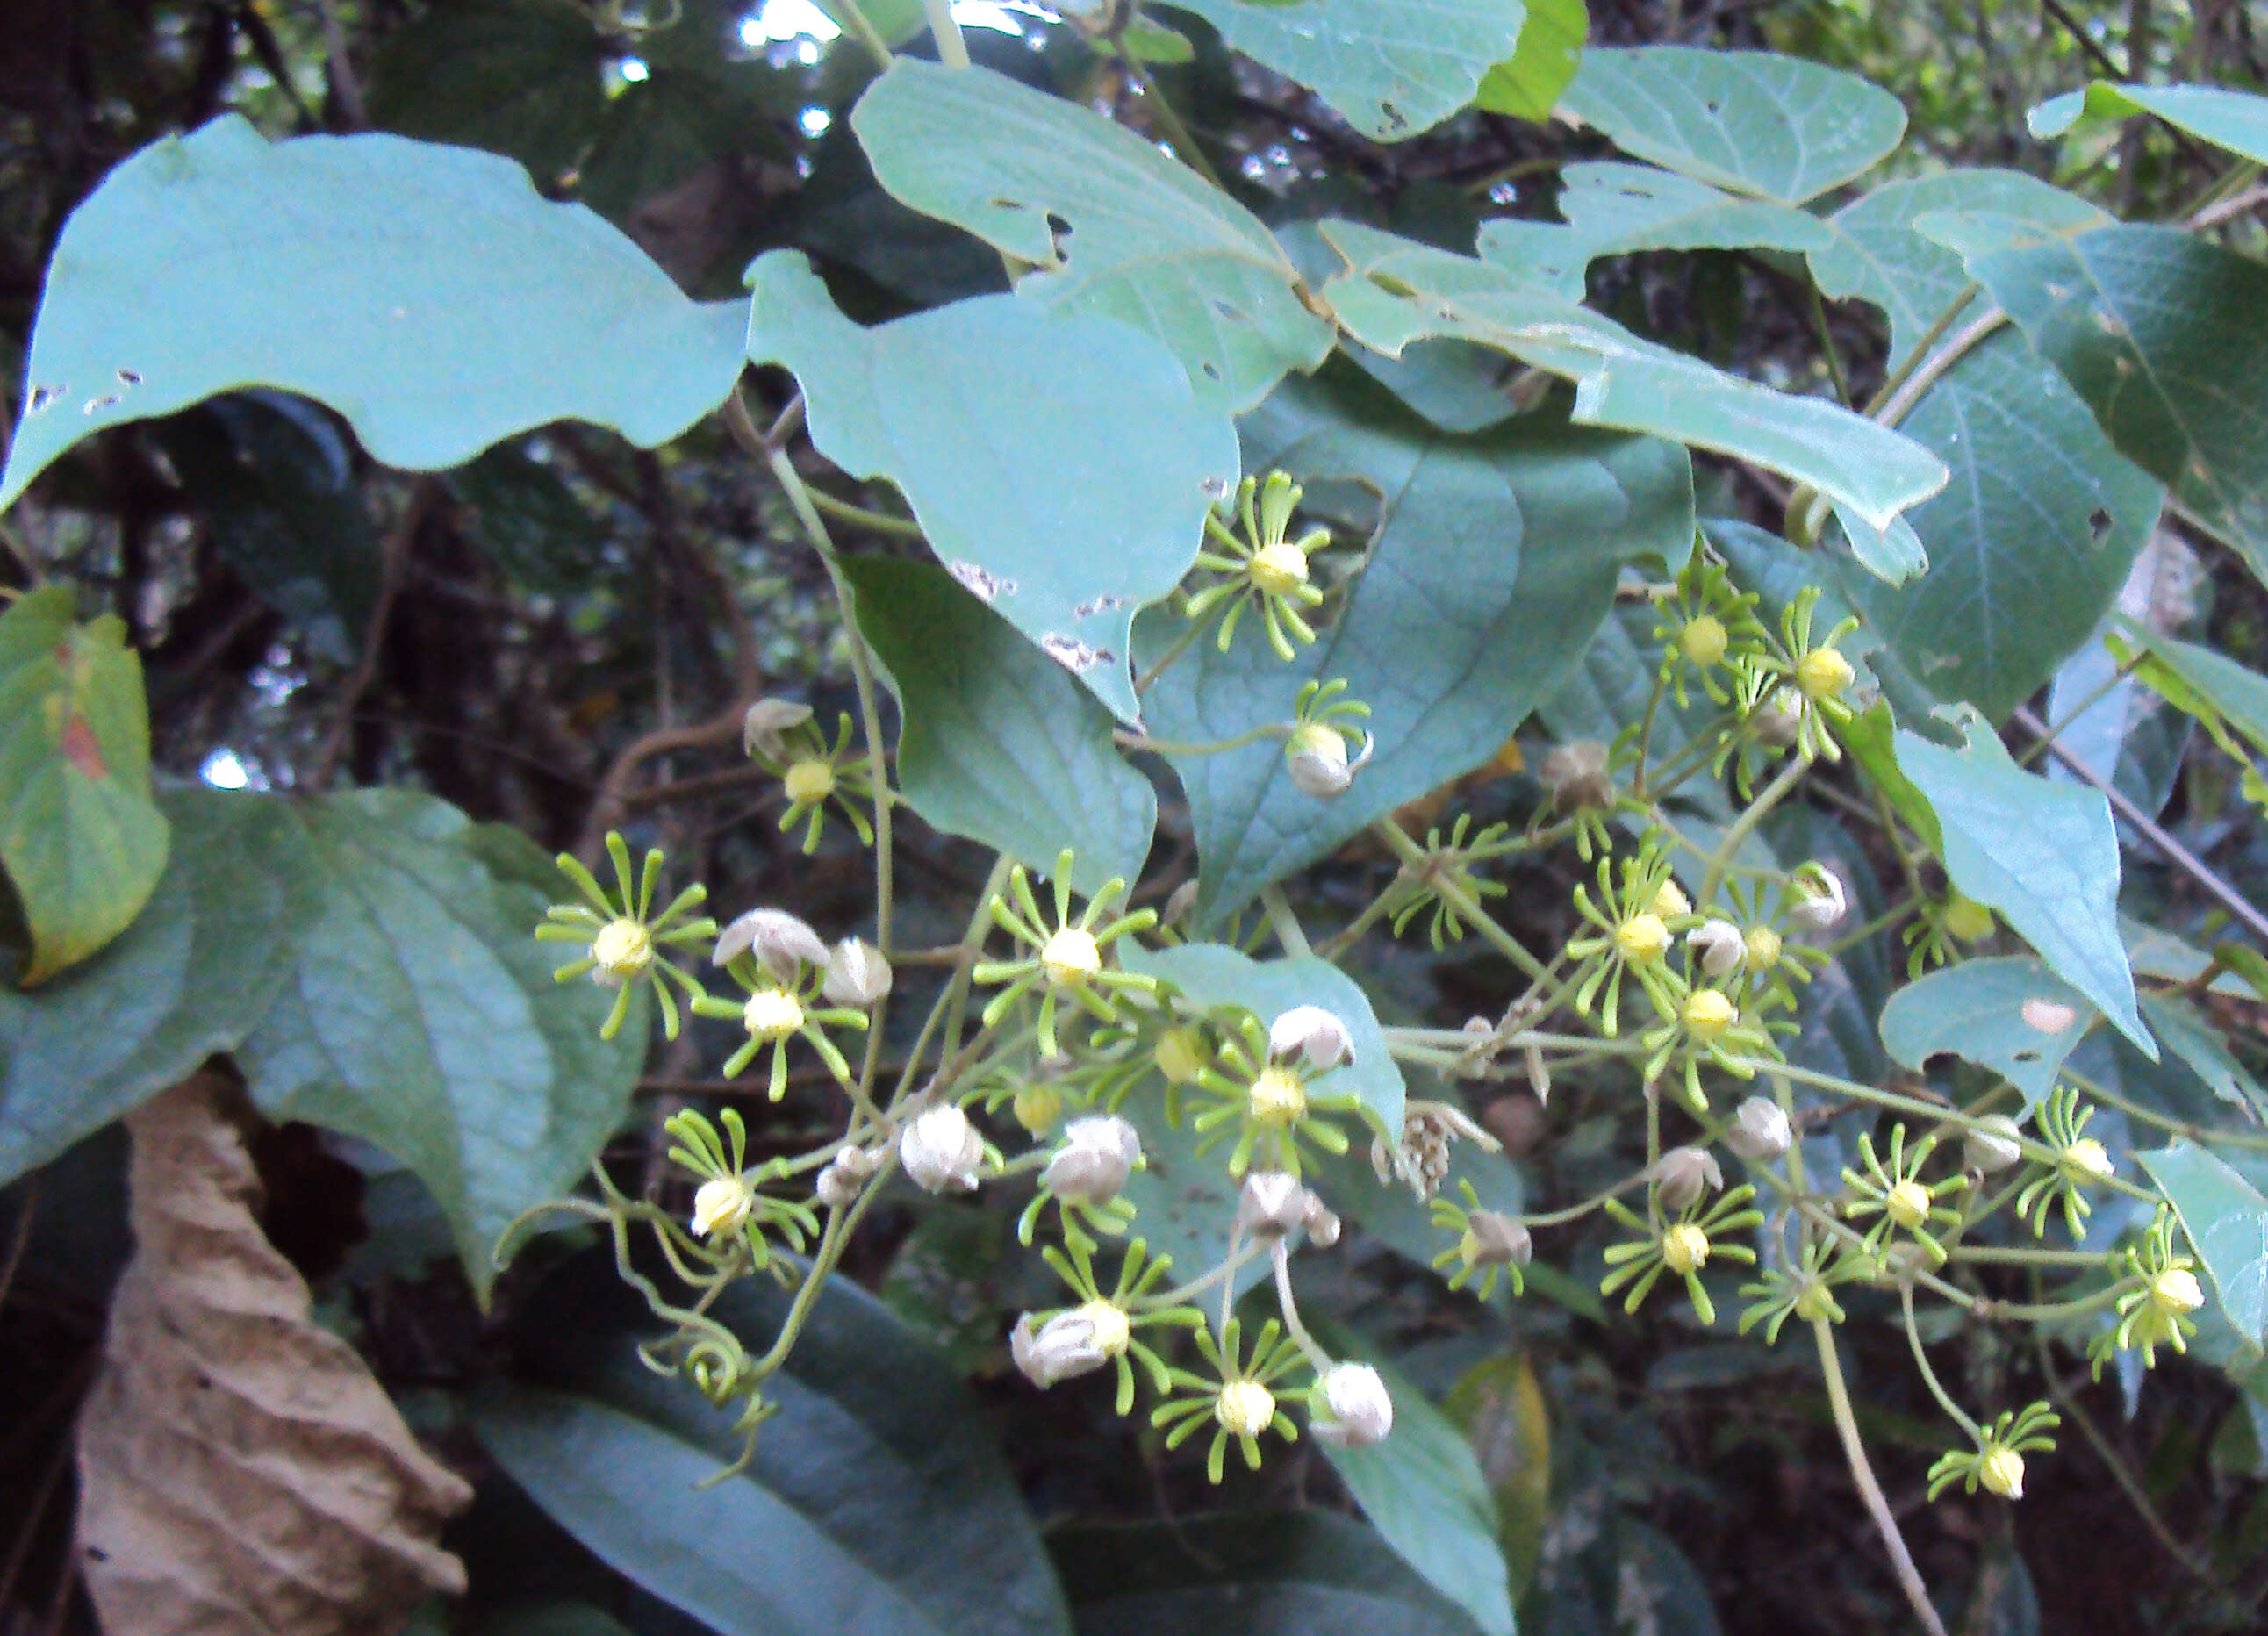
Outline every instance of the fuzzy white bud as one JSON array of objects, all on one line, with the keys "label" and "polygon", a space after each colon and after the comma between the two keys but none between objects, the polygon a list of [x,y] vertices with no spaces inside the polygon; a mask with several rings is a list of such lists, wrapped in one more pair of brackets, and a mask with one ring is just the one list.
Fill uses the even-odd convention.
[{"label": "fuzzy white bud", "polygon": [[1793,1141],[1791,1122],[1785,1109],[1774,1100],[1759,1094],[1745,1099],[1737,1109],[1734,1120],[1725,1132],[1725,1142],[1739,1157],[1755,1162],[1772,1162],[1786,1154]]},{"label": "fuzzy white bud", "polygon": [[1373,757],[1375,741],[1366,733],[1360,754],[1350,761],[1345,738],[1332,726],[1313,722],[1294,730],[1287,741],[1285,753],[1288,775],[1296,789],[1314,799],[1329,799],[1343,793],[1350,787],[1355,774]]},{"label": "fuzzy white bud", "polygon": [[1042,1186],[1060,1199],[1096,1206],[1107,1205],[1118,1196],[1132,1170],[1141,1162],[1141,1146],[1136,1129],[1125,1119],[1115,1116],[1091,1116],[1074,1120],[1065,1128],[1064,1143],[1050,1158],[1042,1175]]},{"label": "fuzzy white bud", "polygon": [[1281,1013],[1270,1023],[1269,1034],[1270,1057],[1280,1061],[1303,1056],[1309,1069],[1320,1072],[1354,1062],[1355,1053],[1350,1030],[1337,1016],[1320,1006],[1305,1004]]},{"label": "fuzzy white bud", "polygon": [[799,981],[803,966],[826,967],[830,954],[826,944],[806,921],[783,910],[761,907],[744,913],[725,926],[718,936],[711,959],[717,966],[726,966],[744,953],[753,954],[759,966],[784,986]]},{"label": "fuzzy white bud", "polygon": [[951,1188],[963,1192],[975,1190],[984,1153],[983,1140],[958,1106],[948,1103],[926,1109],[905,1126],[899,1139],[900,1159],[909,1176],[920,1187],[935,1194]]},{"label": "fuzzy white bud", "polygon": [[814,1187],[818,1202],[830,1208],[845,1208],[856,1201],[866,1181],[873,1175],[880,1162],[873,1153],[861,1147],[849,1146],[838,1150],[827,1167],[821,1170]]},{"label": "fuzzy white bud", "polygon": [[814,712],[808,704],[776,698],[762,698],[750,706],[743,720],[743,750],[753,758],[760,755],[774,763],[787,759],[784,734],[811,720]]},{"label": "fuzzy white bud", "polygon": [[1092,1372],[1104,1366],[1111,1359],[1095,1324],[1083,1308],[1058,1314],[1035,1330],[1030,1312],[1020,1315],[1010,1338],[1012,1357],[1018,1369],[1044,1390],[1060,1381]]},{"label": "fuzzy white bud", "polygon": [[1722,977],[1740,968],[1747,953],[1745,939],[1738,927],[1729,921],[1713,917],[1689,932],[1685,941],[1706,975],[1712,977]]},{"label": "fuzzy white bud", "polygon": [[1783,687],[1749,719],[1758,741],[1776,748],[1786,748],[1796,743],[1800,733],[1802,703],[1800,694],[1793,688]]},{"label": "fuzzy white bud", "polygon": [[1724,1186],[1721,1168],[1713,1154],[1700,1147],[1681,1146],[1665,1153],[1656,1165],[1654,1173],[1660,1201],[1669,1210],[1682,1212],[1697,1203],[1705,1191],[1719,1190]]},{"label": "fuzzy white bud", "polygon": [[1787,914],[1798,926],[1809,931],[1824,931],[1842,921],[1847,910],[1846,892],[1840,876],[1829,866],[1815,861],[1800,866],[1790,878],[1792,894]]},{"label": "fuzzy white bud", "polygon": [[693,1231],[703,1238],[737,1232],[752,1217],[757,1202],[754,1190],[742,1175],[711,1177],[696,1190],[691,1220]]},{"label": "fuzzy white bud", "polygon": [[1393,1428],[1394,1411],[1391,1396],[1375,1368],[1362,1363],[1338,1363],[1326,1372],[1311,1399],[1311,1429],[1318,1440],[1337,1448],[1367,1448],[1384,1440]]},{"label": "fuzzy white bud", "polygon": [[1970,1168],[1986,1174],[2003,1171],[2015,1166],[2023,1157],[2020,1129],[2014,1117],[2004,1114],[1984,1116],[1977,1125],[1969,1130],[1963,1136],[1964,1160]]},{"label": "fuzzy white bud", "polygon": [[854,937],[840,940],[827,959],[821,993],[833,1005],[856,1009],[866,1009],[880,1002],[890,993],[895,977],[890,965],[878,949]]}]

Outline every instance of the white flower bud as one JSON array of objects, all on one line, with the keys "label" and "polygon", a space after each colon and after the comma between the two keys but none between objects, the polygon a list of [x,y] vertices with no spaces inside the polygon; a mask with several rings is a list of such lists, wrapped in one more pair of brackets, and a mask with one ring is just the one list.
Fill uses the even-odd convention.
[{"label": "white flower bud", "polygon": [[1984,1116],[1978,1125],[1969,1130],[1963,1137],[1964,1161],[1970,1168],[1987,1174],[2007,1170],[2020,1162],[2023,1156],[2019,1126],[2014,1117],[2005,1114]]},{"label": "white flower bud", "polygon": [[1241,1194],[1235,1225],[1258,1240],[1281,1239],[1305,1224],[1311,1197],[1297,1179],[1283,1172],[1255,1172],[1246,1176]]},{"label": "white flower bud", "polygon": [[1837,873],[1815,860],[1802,866],[1790,877],[1791,898],[1788,911],[1790,918],[1800,927],[1812,932],[1830,929],[1844,918],[1847,909],[1845,888]]},{"label": "white flower bud", "polygon": [[810,720],[814,712],[808,704],[775,698],[762,698],[750,706],[743,720],[743,750],[753,758],[760,755],[774,762],[787,759],[784,734]]},{"label": "white flower bud", "polygon": [[951,1188],[964,1191],[974,1190],[984,1153],[984,1142],[958,1105],[948,1103],[926,1109],[904,1127],[899,1140],[900,1159],[909,1176],[920,1187],[935,1194]]},{"label": "white flower bud", "polygon": [[1711,977],[1723,977],[1740,967],[1747,954],[1745,940],[1738,926],[1723,918],[1712,918],[1688,932],[1686,941],[1704,971]]},{"label": "white flower bud", "polygon": [[1072,1121],[1065,1129],[1064,1143],[1049,1160],[1042,1176],[1042,1186],[1060,1199],[1097,1207],[1117,1198],[1132,1169],[1141,1161],[1141,1145],[1134,1126],[1117,1116],[1090,1116]]},{"label": "white flower bud", "polygon": [[2022,1455],[2012,1448],[1997,1447],[1985,1455],[1978,1469],[1984,1488],[1996,1495],[2014,1500],[2022,1499],[2025,1463]]},{"label": "white flower bud", "polygon": [[784,911],[766,907],[747,911],[725,925],[718,935],[711,960],[722,968],[743,954],[753,954],[758,964],[783,985],[792,985],[800,977],[802,966],[825,967],[830,956],[826,944],[805,921]]},{"label": "white flower bud", "polygon": [[831,1208],[844,1208],[855,1202],[865,1182],[872,1176],[880,1163],[875,1155],[865,1148],[849,1146],[839,1150],[821,1174],[814,1187],[818,1202]]},{"label": "white flower bud", "polygon": [[1319,1072],[1353,1062],[1355,1054],[1350,1030],[1337,1016],[1320,1006],[1305,1004],[1281,1013],[1270,1024],[1269,1033],[1270,1058],[1282,1061],[1303,1055],[1309,1068]]},{"label": "white flower bud", "polygon": [[690,1226],[696,1235],[703,1238],[736,1232],[753,1216],[756,1202],[753,1189],[742,1175],[713,1177],[703,1183],[696,1194]]},{"label": "white flower bud", "polygon": [[1043,1390],[1060,1381],[1089,1373],[1104,1366],[1112,1355],[1085,1308],[1057,1315],[1035,1332],[1031,1313],[1021,1314],[1011,1335],[1011,1355],[1017,1367]]},{"label": "white flower bud", "polygon": [[1784,687],[1778,689],[1764,705],[1757,710],[1749,719],[1759,741],[1771,748],[1785,748],[1795,744],[1800,735],[1801,719],[1801,696],[1795,689]]},{"label": "white flower bud", "polygon": [[1725,1142],[1738,1156],[1754,1162],[1771,1162],[1786,1154],[1793,1142],[1793,1131],[1788,1115],[1774,1099],[1756,1094],[1745,1099],[1737,1109],[1734,1121],[1725,1131]]},{"label": "white flower bud", "polygon": [[1325,1373],[1311,1399],[1311,1430],[1319,1440],[1336,1448],[1366,1448],[1381,1441],[1391,1431],[1394,1417],[1392,1399],[1376,1369],[1364,1363],[1338,1363]]},{"label": "white flower bud", "polygon": [[1295,730],[1285,743],[1286,770],[1296,789],[1314,799],[1329,799],[1345,792],[1355,774],[1373,757],[1375,740],[1366,733],[1360,755],[1350,762],[1345,738],[1336,729],[1322,723],[1309,723]]},{"label": "white flower bud", "polygon": [[1302,1220],[1308,1242],[1318,1249],[1328,1249],[1336,1244],[1342,1234],[1343,1227],[1340,1218],[1325,1205],[1319,1196],[1309,1190]]},{"label": "white flower bud", "polygon": [[1540,778],[1559,808],[1564,810],[1603,808],[1611,804],[1615,790],[1609,776],[1609,755],[1608,745],[1596,741],[1577,741],[1557,746],[1543,756],[1538,770]]},{"label": "white flower bud", "polygon": [[839,941],[827,960],[821,993],[833,1005],[856,1009],[867,1009],[887,997],[892,990],[893,974],[890,965],[878,949],[854,937]]},{"label": "white flower bud", "polygon": [[1699,1200],[1705,1190],[1721,1190],[1723,1183],[1722,1169],[1713,1154],[1697,1146],[1681,1146],[1666,1152],[1656,1164],[1654,1173],[1660,1201],[1669,1210],[1682,1212]]},{"label": "white flower bud", "polygon": [[1457,1250],[1468,1269],[1529,1264],[1533,1255],[1532,1235],[1524,1222],[1493,1211],[1481,1210],[1470,1212]]}]

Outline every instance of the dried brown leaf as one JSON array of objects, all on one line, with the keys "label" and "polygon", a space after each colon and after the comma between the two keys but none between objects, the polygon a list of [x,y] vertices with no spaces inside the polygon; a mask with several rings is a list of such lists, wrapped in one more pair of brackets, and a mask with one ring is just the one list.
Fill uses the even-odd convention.
[{"label": "dried brown leaf", "polygon": [[201,1075],[173,1087],[126,1120],[132,1140],[130,1219],[137,1245],[114,1299],[101,1370],[80,1421],[78,1538],[85,1580],[107,1636],[387,1636],[429,1592],[461,1593],[464,1569],[437,1541],[443,1522],[470,1500],[469,1486],[425,1453],[352,1347],[313,1323],[307,1286],[263,1234],[254,1215],[259,1181],[237,1130],[221,1112],[224,1082]]}]

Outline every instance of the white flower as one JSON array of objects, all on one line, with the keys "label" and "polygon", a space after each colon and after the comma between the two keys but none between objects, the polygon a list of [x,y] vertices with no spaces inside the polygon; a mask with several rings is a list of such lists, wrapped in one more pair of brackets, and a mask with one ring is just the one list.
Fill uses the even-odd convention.
[{"label": "white flower", "polygon": [[736,1232],[751,1218],[757,1202],[753,1190],[741,1175],[714,1176],[696,1190],[691,1221],[693,1231],[703,1238]]},{"label": "white flower", "polygon": [[2022,1499],[2025,1463],[2022,1455],[2012,1448],[1997,1446],[1985,1455],[1978,1469],[1984,1487],[1996,1495],[2011,1500]]},{"label": "white flower", "polygon": [[1728,920],[1712,917],[1687,933],[1686,943],[1705,973],[1712,977],[1723,977],[1741,966],[1747,953],[1745,940],[1739,928]]},{"label": "white flower", "polygon": [[1292,732],[1285,746],[1286,770],[1295,788],[1314,799],[1329,799],[1344,792],[1355,775],[1372,757],[1375,741],[1366,733],[1360,755],[1350,762],[1345,738],[1336,730],[1322,723],[1309,723]]},{"label": "white flower", "polygon": [[878,949],[854,937],[840,940],[828,957],[821,991],[827,999],[835,1006],[866,1010],[890,994],[893,984],[892,968]]},{"label": "white flower", "polygon": [[865,1182],[873,1175],[879,1162],[874,1153],[858,1146],[846,1146],[839,1150],[821,1174],[814,1187],[819,1202],[831,1208],[844,1208],[855,1202]]},{"label": "white flower", "polygon": [[2016,1165],[2024,1157],[2017,1120],[2008,1115],[1988,1115],[1963,1135],[1964,1159],[1969,1167],[1984,1174],[2003,1171]]},{"label": "white flower", "polygon": [[1697,1201],[1706,1190],[1720,1190],[1724,1184],[1721,1168],[1716,1158],[1705,1149],[1689,1146],[1672,1149],[1663,1154],[1654,1168],[1660,1201],[1669,1210],[1682,1212]]},{"label": "white flower", "polygon": [[985,1152],[983,1140],[958,1106],[949,1103],[928,1109],[905,1126],[899,1139],[900,1159],[909,1176],[920,1187],[935,1194],[951,1188],[962,1191],[974,1190]]},{"label": "white flower", "polygon": [[743,720],[743,751],[753,757],[760,754],[775,762],[784,760],[787,755],[784,734],[810,720],[814,712],[808,704],[774,698],[762,698],[750,706]]},{"label": "white flower", "polygon": [[1271,1425],[1278,1411],[1274,1396],[1266,1386],[1256,1381],[1235,1381],[1224,1385],[1216,1397],[1214,1412],[1219,1424],[1231,1434],[1242,1438],[1256,1437]]},{"label": "white flower", "polygon": [[[1058,1314],[1035,1331],[1031,1313],[1020,1315],[1010,1338],[1012,1357],[1018,1369],[1042,1389],[1101,1367],[1123,1347],[1130,1330],[1123,1313],[1104,1302]],[[1098,1323],[1097,1307],[1108,1313],[1108,1319]]]},{"label": "white flower", "polygon": [[1350,1030],[1337,1016],[1320,1006],[1305,1004],[1281,1013],[1270,1024],[1270,1055],[1279,1061],[1303,1055],[1309,1068],[1319,1072],[1353,1062],[1355,1054]]},{"label": "white flower", "polygon": [[1835,926],[1845,915],[1847,908],[1846,891],[1839,874],[1824,865],[1815,861],[1801,866],[1790,878],[1792,898],[1788,910],[1790,918],[1804,930],[1821,931]]},{"label": "white flower", "polygon": [[1050,1158],[1042,1176],[1042,1185],[1059,1198],[1099,1207],[1117,1198],[1131,1171],[1141,1161],[1141,1145],[1136,1130],[1127,1120],[1115,1116],[1089,1116],[1072,1121],[1065,1129],[1064,1143]]},{"label": "white flower", "polygon": [[725,966],[743,953],[753,954],[761,967],[783,984],[792,984],[800,977],[802,966],[825,967],[829,958],[827,945],[807,924],[793,915],[775,909],[761,908],[747,911],[722,928],[711,958],[716,965]]},{"label": "white flower", "polygon": [[1366,1448],[1381,1441],[1391,1431],[1394,1416],[1391,1396],[1376,1370],[1365,1363],[1338,1363],[1324,1374],[1311,1402],[1313,1433],[1322,1441],[1336,1448]]},{"label": "white flower", "polygon": [[1788,1115],[1775,1100],[1762,1094],[1746,1098],[1738,1108],[1734,1124],[1725,1131],[1726,1144],[1740,1157],[1752,1161],[1769,1162],[1784,1155],[1792,1145],[1793,1132]]}]

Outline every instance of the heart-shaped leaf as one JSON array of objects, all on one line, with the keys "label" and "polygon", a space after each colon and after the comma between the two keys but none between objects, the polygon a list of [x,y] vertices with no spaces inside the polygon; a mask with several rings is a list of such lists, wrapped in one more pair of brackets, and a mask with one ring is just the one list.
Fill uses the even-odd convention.
[{"label": "heart-shaped leaf", "polygon": [[1932,973],[1893,993],[1882,1010],[1879,1027],[1883,1044],[1896,1061],[1918,1072],[1933,1055],[1948,1051],[1999,1073],[2019,1089],[2029,1109],[2047,1096],[2066,1057],[2100,1013],[2085,997],[2057,977],[2039,961],[2022,956],[1968,960]]}]

